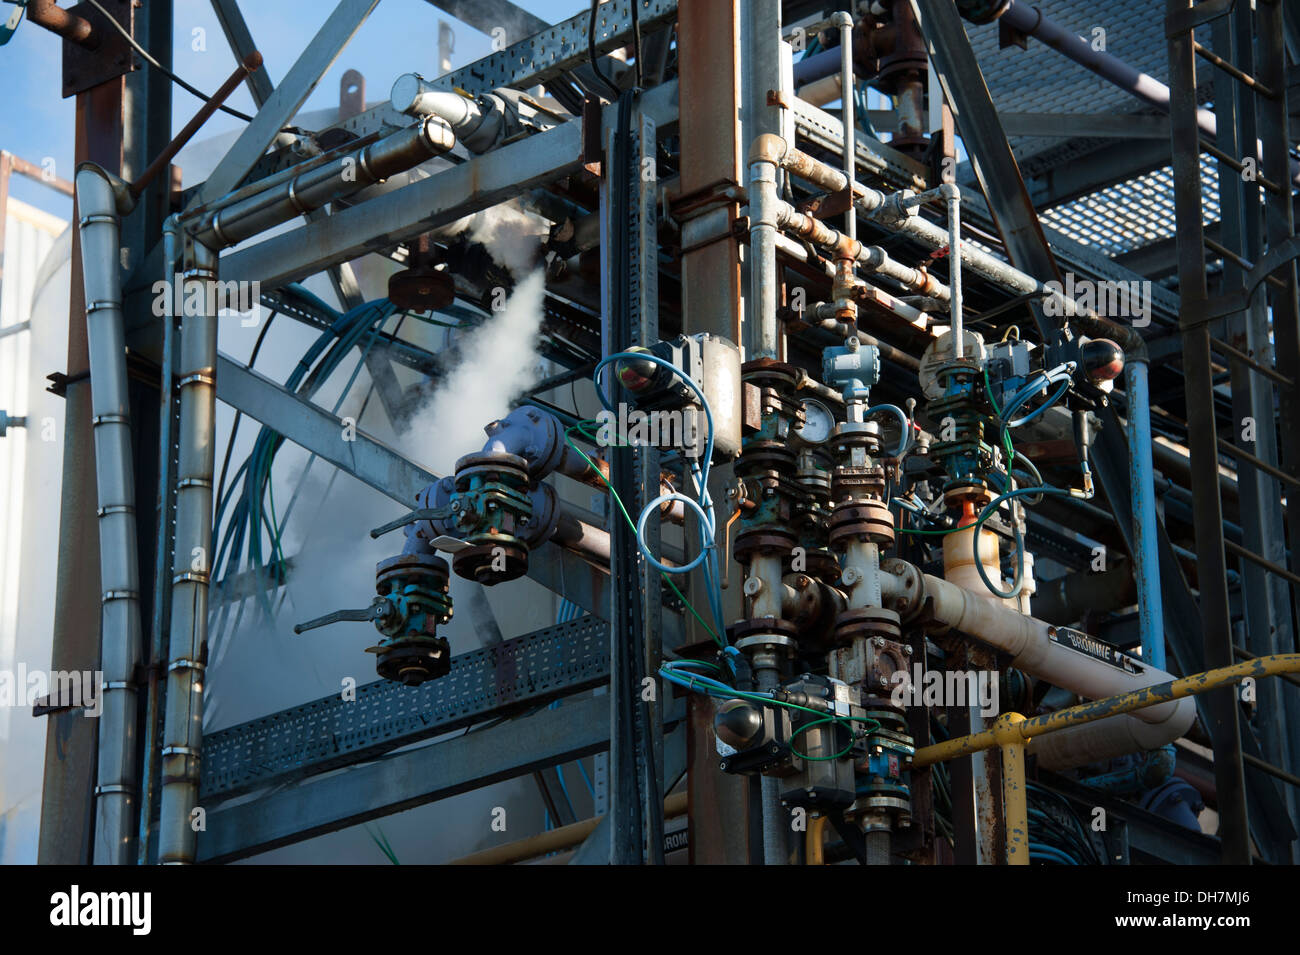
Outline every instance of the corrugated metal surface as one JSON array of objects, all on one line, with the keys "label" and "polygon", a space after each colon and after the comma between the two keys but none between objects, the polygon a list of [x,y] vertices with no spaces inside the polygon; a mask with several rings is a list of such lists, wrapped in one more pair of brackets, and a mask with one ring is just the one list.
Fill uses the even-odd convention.
[{"label": "corrugated metal surface", "polygon": [[31,329],[0,336],[0,407],[14,415],[28,416],[28,427],[11,430],[0,442],[0,679],[7,677],[9,689],[17,692],[0,711],[0,863],[35,862],[46,723],[31,717],[23,685],[14,686],[24,672],[48,670],[62,453],[62,401],[43,391],[45,374],[65,367],[70,238],[65,221],[11,198],[7,206],[2,288],[0,292],[0,330],[31,321]]}]

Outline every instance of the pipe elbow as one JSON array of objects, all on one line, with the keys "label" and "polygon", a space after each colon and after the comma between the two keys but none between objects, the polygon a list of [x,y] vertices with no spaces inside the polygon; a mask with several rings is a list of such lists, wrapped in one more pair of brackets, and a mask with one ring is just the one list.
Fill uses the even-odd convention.
[{"label": "pipe elbow", "polygon": [[754,138],[749,151],[749,162],[762,162],[771,163],[779,166],[785,158],[789,147],[785,139],[778,134],[767,133]]},{"label": "pipe elbow", "polygon": [[[111,173],[98,164],[91,162],[83,162],[77,165],[75,180],[80,213],[83,217],[91,212],[83,205],[88,202],[93,203],[98,214],[110,213],[120,216],[128,214],[135,207],[135,200],[130,192],[129,185],[119,177]],[[91,189],[106,189],[98,198],[90,192]]]}]

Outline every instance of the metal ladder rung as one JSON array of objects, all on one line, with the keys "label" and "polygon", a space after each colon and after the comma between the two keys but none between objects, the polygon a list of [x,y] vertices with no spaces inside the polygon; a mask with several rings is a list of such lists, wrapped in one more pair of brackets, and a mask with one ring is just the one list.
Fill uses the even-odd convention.
[{"label": "metal ladder rung", "polygon": [[1246,73],[1227,60],[1219,56],[1193,39],[1192,44],[1195,53],[1260,95],[1270,99],[1276,99],[1276,93],[1253,76]]},{"label": "metal ladder rung", "polygon": [[1224,543],[1225,550],[1295,584],[1300,585],[1300,576],[1284,567],[1257,554],[1225,538]]},{"label": "metal ladder rung", "polygon": [[1300,788],[1300,778],[1249,753],[1242,753],[1244,763],[1268,774],[1293,786]]},{"label": "metal ladder rung", "polygon": [[1300,488],[1300,480],[1226,440],[1221,437],[1216,437],[1218,447],[1221,452],[1242,462],[1246,463],[1284,483]]},{"label": "metal ladder rung", "polygon": [[1210,348],[1222,355],[1236,360],[1262,375],[1285,387],[1294,387],[1294,381],[1272,368],[1260,362],[1234,347],[1218,339],[1210,337]]}]

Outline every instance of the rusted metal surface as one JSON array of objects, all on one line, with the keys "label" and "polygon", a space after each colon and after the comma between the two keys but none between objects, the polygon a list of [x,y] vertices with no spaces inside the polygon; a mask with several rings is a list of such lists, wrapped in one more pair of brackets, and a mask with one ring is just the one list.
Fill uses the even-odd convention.
[{"label": "rusted metal surface", "polygon": [[[63,53],[62,94],[64,98],[84,92],[138,69],[137,59],[125,37],[111,26],[104,15],[90,3],[79,3],[63,11],[63,18],[88,24],[89,32],[77,26],[71,38],[64,33]],[[136,34],[134,21],[136,4],[133,0],[101,0],[101,4],[121,27],[132,37]]]},{"label": "rusted metal surface", "polygon": [[[1229,666],[1207,671],[1131,692],[1084,703],[1016,723],[1016,732],[1024,741],[1052,732],[1230,686],[1248,678],[1254,680],[1300,672],[1300,652],[1256,658]],[[922,767],[987,750],[1000,745],[998,732],[990,730],[953,739],[916,750],[913,767]]]}]

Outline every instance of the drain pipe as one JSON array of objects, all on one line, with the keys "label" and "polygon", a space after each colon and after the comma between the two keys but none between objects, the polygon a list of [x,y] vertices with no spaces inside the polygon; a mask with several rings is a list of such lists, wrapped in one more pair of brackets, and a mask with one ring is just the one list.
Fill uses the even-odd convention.
[{"label": "drain pipe", "polygon": [[98,765],[95,790],[95,837],[93,858],[96,864],[128,864],[134,861],[135,817],[138,796],[136,746],[137,700],[136,670],[141,661],[142,640],[132,447],[119,262],[120,215],[133,206],[126,184],[92,163],[81,164],[75,178],[85,299],[98,496],[98,528],[102,592],[101,601],[101,713],[98,730]]},{"label": "drain pipe", "polygon": [[192,243],[185,256],[188,266],[182,276],[185,302],[194,294],[205,304],[202,314],[183,317],[180,347],[178,455],[174,553],[165,717],[161,758],[162,780],[158,859],[161,864],[188,864],[194,862],[197,837],[191,819],[198,797],[211,556],[208,552],[212,536],[217,315],[214,309],[218,254],[200,243]]}]

